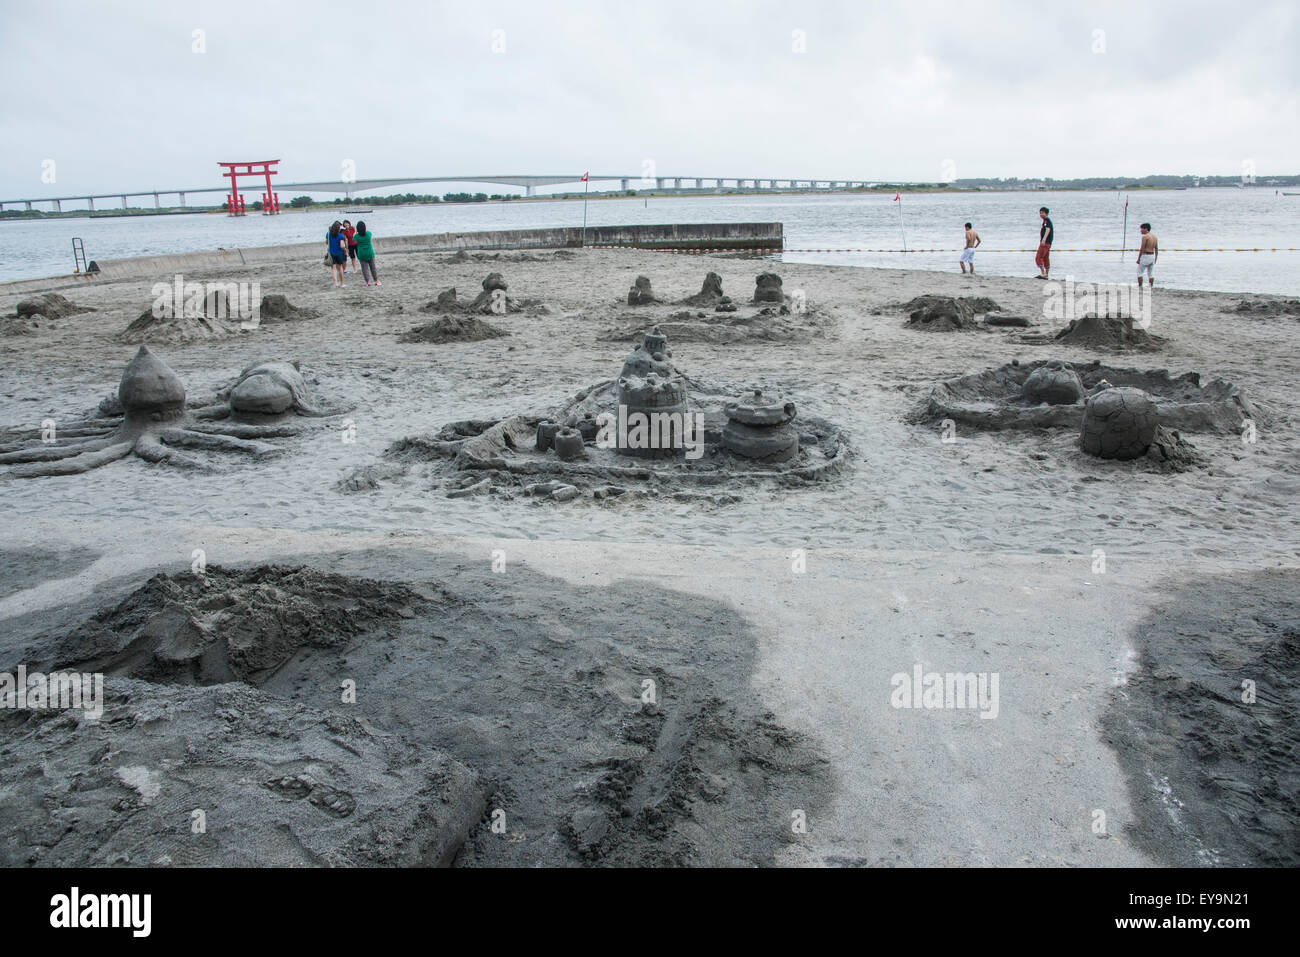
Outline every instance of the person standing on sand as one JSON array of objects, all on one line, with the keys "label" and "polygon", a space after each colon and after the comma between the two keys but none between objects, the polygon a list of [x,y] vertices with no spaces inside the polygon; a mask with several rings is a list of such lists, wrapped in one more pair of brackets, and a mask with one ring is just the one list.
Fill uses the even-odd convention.
[{"label": "person standing on sand", "polygon": [[1158,256],[1158,239],[1151,231],[1151,225],[1143,222],[1140,226],[1141,239],[1137,262],[1137,284],[1141,287],[1143,271],[1145,270],[1148,278],[1148,287],[1154,289],[1154,269]]},{"label": "person standing on sand", "polygon": [[977,232],[973,230],[971,222],[966,222],[965,227],[965,247],[961,255],[959,263],[963,274],[967,273],[967,264],[970,268],[970,275],[974,276],[974,251],[981,244],[981,240]]},{"label": "person standing on sand", "polygon": [[[342,224],[342,230],[345,237],[348,255],[351,259],[353,272],[357,271],[357,244],[355,241],[355,230],[349,220],[344,220]],[[347,270],[345,263],[345,273]]]},{"label": "person standing on sand", "polygon": [[1035,259],[1035,264],[1040,268],[1040,274],[1038,278],[1045,280],[1049,279],[1050,259],[1050,251],[1054,235],[1054,227],[1052,221],[1049,217],[1049,209],[1043,205],[1039,211],[1041,221],[1040,234],[1040,240]]},{"label": "person standing on sand", "polygon": [[373,236],[367,229],[363,221],[359,221],[356,227],[355,237],[356,241],[356,255],[360,262],[361,269],[366,286],[370,286],[372,277],[375,286],[380,285],[374,263],[375,254],[373,246]]},{"label": "person standing on sand", "polygon": [[335,221],[331,226],[327,235],[328,253],[330,257],[333,277],[333,286],[337,288],[344,288],[343,273],[347,258],[345,250],[345,237],[339,222]]}]

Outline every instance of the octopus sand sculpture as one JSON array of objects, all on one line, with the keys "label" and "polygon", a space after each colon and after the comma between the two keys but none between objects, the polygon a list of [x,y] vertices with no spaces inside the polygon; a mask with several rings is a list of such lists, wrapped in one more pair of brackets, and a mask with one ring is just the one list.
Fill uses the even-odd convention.
[{"label": "octopus sand sculpture", "polygon": [[117,394],[101,402],[97,415],[58,426],[56,436],[74,440],[69,444],[45,444],[38,435],[28,433],[15,442],[0,446],[0,465],[14,465],[6,477],[22,478],[81,473],[135,454],[151,462],[199,468],[203,463],[177,449],[184,448],[259,455],[273,454],[279,449],[259,439],[295,434],[303,430],[303,425],[288,420],[294,416],[326,416],[338,413],[314,403],[297,363],[265,362],[247,367],[231,387],[218,394],[218,401],[193,408],[186,405],[186,390],[178,375],[143,344],[124,371]]},{"label": "octopus sand sculpture", "polygon": [[[385,453],[386,463],[358,470],[341,483],[344,490],[363,490],[406,473],[414,464],[431,463],[426,475],[438,479],[450,498],[490,493],[506,498],[525,496],[559,501],[667,494],[683,500],[706,499],[720,505],[736,500],[734,492],[761,484],[796,485],[836,475],[852,457],[848,438],[834,423],[814,416],[799,416],[793,402],[750,388],[743,399],[735,400],[736,390],[693,379],[676,367],[665,335],[655,326],[628,355],[617,379],[598,382],[550,413],[519,414],[497,421],[470,420],[448,423],[435,435],[415,436],[395,442]],[[687,491],[703,485],[712,493]]]},{"label": "octopus sand sculpture", "polygon": [[1049,360],[1021,364],[1019,360],[992,370],[940,382],[908,419],[915,423],[930,423],[948,420],[983,430],[1043,429],[1062,428],[1079,432],[1081,449],[1098,457],[1126,460],[1148,455],[1156,464],[1197,465],[1200,458],[1179,432],[1239,433],[1246,421],[1259,422],[1263,413],[1236,386],[1217,378],[1205,384],[1197,372],[1174,376],[1167,371],[1110,367],[1099,362],[1079,363]]}]

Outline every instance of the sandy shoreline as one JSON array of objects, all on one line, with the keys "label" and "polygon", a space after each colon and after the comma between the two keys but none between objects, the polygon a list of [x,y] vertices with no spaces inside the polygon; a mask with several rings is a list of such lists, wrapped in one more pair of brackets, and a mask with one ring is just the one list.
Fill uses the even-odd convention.
[{"label": "sandy shoreline", "polygon": [[[1217,819],[1198,770],[1164,720],[1198,721],[1197,704],[1142,699],[1155,668],[1229,700],[1246,660],[1184,660],[1149,621],[1171,594],[1249,648],[1274,647],[1295,617],[1294,591],[1256,621],[1257,598],[1223,622],[1209,613],[1267,569],[1294,586],[1300,546],[1300,448],[1294,432],[1300,321],[1229,314],[1241,296],[1157,289],[1152,331],[1168,340],[1159,353],[1118,355],[1023,341],[1024,329],[937,333],[909,330],[897,305],[921,294],[985,296],[1050,332],[1034,280],[791,264],[733,257],[588,250],[452,260],[446,256],[380,256],[382,287],[332,290],[323,266],[282,264],[186,278],[253,282],[321,315],[200,344],[151,346],[198,396],[229,384],[248,362],[299,358],[318,397],[350,405],[355,442],[342,442],[337,422],[277,442],[282,454],[262,462],[210,455],[210,472],[186,472],[132,458],[79,475],[3,482],[4,566],[23,571],[0,595],[0,670],[22,661],[57,662],[76,623],[138,589],[154,572],[186,576],[194,548],[223,569],[273,561],[386,580],[443,584],[474,612],[456,619],[491,655],[403,630],[397,642],[368,638],[346,651],[350,666],[374,681],[396,680],[436,658],[447,677],[424,679],[414,702],[355,705],[371,724],[486,775],[485,807],[506,803],[517,841],[505,849],[485,818],[470,833],[459,863],[743,863],[809,865],[1269,863],[1239,833],[1268,829],[1295,861],[1295,812],[1247,805]],[[805,295],[818,323],[795,322],[785,340],[671,338],[675,363],[689,374],[738,392],[758,383],[848,430],[855,456],[847,473],[808,487],[740,485],[727,505],[666,496],[558,505],[496,495],[449,500],[436,473],[420,466],[367,492],[342,492],[338,483],[401,438],[435,433],[445,423],[554,408],[617,371],[630,345],[608,334],[636,323],[670,322],[710,269],[746,313],[756,273],[772,269]],[[958,432],[954,444],[907,418],[938,381],[1021,361],[1100,359],[1111,366],[1196,373],[1236,384],[1266,413],[1253,445],[1233,433],[1188,434],[1205,466],[1176,474],[1086,457],[1066,431]],[[83,415],[112,390],[136,347],[114,338],[150,304],[150,280],[81,287],[64,295],[95,310],[0,339],[0,427],[23,427]],[[399,344],[397,335],[430,318],[417,310],[451,285],[467,301],[490,270],[504,273],[511,294],[547,308],[488,318],[510,337],[458,344]],[[998,672],[1003,695],[997,721],[966,711],[905,711],[890,706],[890,677],[919,663],[926,671]],[[258,693],[328,714],[334,665],[303,651]],[[493,628],[530,649],[491,695],[460,699],[463,712],[434,706],[513,657]],[[4,715],[4,738],[16,759],[33,755],[39,721]],[[35,863],[98,862],[94,839],[68,839]],[[1183,801],[1196,826],[1168,829],[1151,780]],[[641,679],[655,673],[669,692],[648,719],[636,708]],[[665,305],[630,307],[623,301],[637,274],[648,275]],[[1270,723],[1290,699],[1266,694],[1238,718]],[[758,761],[742,744],[758,726],[780,754]],[[584,750],[566,736],[589,705],[595,730]],[[6,842],[6,863],[24,863],[41,840]],[[1295,767],[1281,758],[1268,775],[1294,781]],[[13,796],[62,792],[53,779]],[[510,736],[531,741],[509,766]],[[807,833],[791,832],[792,812],[805,812]],[[557,693],[569,681],[596,700]],[[495,549],[505,553],[506,573],[491,570]],[[535,783],[554,803],[522,796]],[[804,551],[806,571],[792,571],[793,551]],[[1279,683],[1292,665],[1271,661]],[[1244,777],[1221,758],[1224,779]]]}]

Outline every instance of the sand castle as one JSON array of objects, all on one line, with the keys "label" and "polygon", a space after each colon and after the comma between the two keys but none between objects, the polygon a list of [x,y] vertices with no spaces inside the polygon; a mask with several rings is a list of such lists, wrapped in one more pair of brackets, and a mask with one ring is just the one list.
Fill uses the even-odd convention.
[{"label": "sand castle", "polygon": [[[852,458],[847,438],[837,425],[814,416],[802,417],[795,426],[795,404],[752,389],[738,400],[734,391],[689,377],[676,366],[664,331],[654,326],[624,360],[618,377],[584,389],[560,409],[542,414],[522,414],[495,421],[450,422],[434,435],[405,438],[388,447],[384,464],[358,469],[339,484],[346,491],[363,491],[405,473],[424,462],[450,498],[462,498],[485,494],[567,501],[582,499],[601,501],[627,496],[689,494],[720,503],[735,499],[734,492],[764,481],[790,484],[832,477]],[[707,486],[709,493],[686,493],[686,487]]]}]

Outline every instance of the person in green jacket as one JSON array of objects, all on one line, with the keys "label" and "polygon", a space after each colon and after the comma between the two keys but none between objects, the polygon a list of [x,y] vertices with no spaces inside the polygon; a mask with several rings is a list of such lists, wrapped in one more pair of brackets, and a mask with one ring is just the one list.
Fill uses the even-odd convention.
[{"label": "person in green jacket", "polygon": [[355,240],[357,245],[356,255],[361,264],[361,268],[366,286],[371,286],[371,279],[376,286],[380,285],[374,261],[375,257],[375,251],[373,245],[373,234],[368,231],[364,222],[359,221],[356,226]]}]

